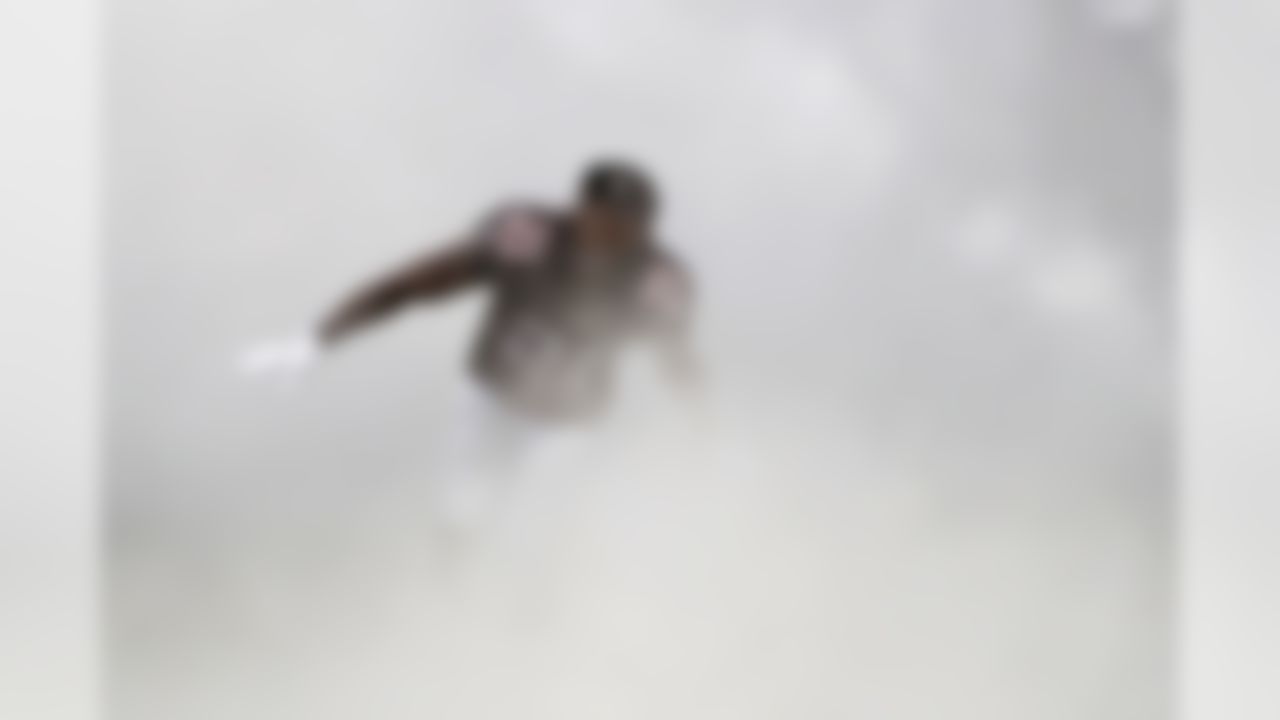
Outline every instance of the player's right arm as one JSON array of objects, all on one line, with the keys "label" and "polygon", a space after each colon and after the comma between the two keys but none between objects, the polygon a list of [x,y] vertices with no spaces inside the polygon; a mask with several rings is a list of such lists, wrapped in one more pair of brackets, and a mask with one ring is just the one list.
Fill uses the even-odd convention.
[{"label": "player's right arm", "polygon": [[413,302],[441,298],[480,282],[487,274],[485,249],[479,240],[465,240],[411,261],[360,287],[328,313],[317,326],[284,338],[257,345],[240,354],[237,364],[241,372],[288,385],[295,384],[315,366],[326,352],[358,331],[390,316]]},{"label": "player's right arm", "polygon": [[413,303],[441,299],[489,280],[501,265],[516,265],[536,259],[550,245],[551,217],[531,207],[509,206],[491,214],[476,230],[464,239],[415,259],[358,288],[323,317],[318,326],[285,339],[256,346],[239,357],[240,370],[250,375],[273,376],[288,382],[294,382],[319,361],[325,351]]},{"label": "player's right arm", "polygon": [[468,239],[414,260],[359,288],[330,312],[321,323],[318,333],[318,341],[328,348],[344,340],[356,332],[390,316],[413,302],[439,299],[479,283],[486,277],[489,269],[489,259],[484,244],[478,239]]}]

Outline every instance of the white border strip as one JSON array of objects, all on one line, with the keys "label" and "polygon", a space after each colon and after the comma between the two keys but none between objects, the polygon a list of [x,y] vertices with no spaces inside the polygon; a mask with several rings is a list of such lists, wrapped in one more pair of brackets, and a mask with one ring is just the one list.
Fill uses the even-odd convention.
[{"label": "white border strip", "polygon": [[0,2],[0,338],[0,583],[0,718],[19,720],[79,720],[96,715],[98,696],[95,676],[97,400],[97,289],[96,234],[99,228],[96,193],[99,53],[97,7],[93,0],[41,0],[37,2]]},{"label": "white border strip", "polygon": [[1273,720],[1280,717],[1280,515],[1280,148],[1275,137],[1280,125],[1280,5],[1271,0],[1199,0],[1183,4],[1183,287],[1183,447],[1182,560],[1181,706],[1188,720]]}]

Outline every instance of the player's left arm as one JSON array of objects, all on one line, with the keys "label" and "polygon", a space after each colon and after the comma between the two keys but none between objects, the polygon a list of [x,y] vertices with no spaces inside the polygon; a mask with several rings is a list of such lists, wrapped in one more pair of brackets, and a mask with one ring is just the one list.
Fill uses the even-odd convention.
[{"label": "player's left arm", "polygon": [[655,347],[663,374],[675,388],[688,397],[701,396],[705,385],[704,369],[696,347],[694,327],[695,303],[695,289],[691,276],[683,264],[673,257],[665,254],[643,280],[641,289],[645,323]]}]

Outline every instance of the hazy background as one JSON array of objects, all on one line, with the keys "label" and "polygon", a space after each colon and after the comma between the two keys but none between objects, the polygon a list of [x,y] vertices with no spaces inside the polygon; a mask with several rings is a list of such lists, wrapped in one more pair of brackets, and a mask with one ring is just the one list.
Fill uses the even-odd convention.
[{"label": "hazy background", "polygon": [[[877,0],[829,2],[362,2],[117,0],[110,18],[109,167],[109,696],[117,718],[983,718],[1166,718],[1170,548],[1172,90],[1166,58],[1172,20],[1159,2]],[[695,265],[702,289],[702,344],[715,378],[718,441],[688,468],[658,421],[647,421],[627,466],[583,484],[534,485],[515,498],[511,522],[460,567],[438,563],[425,505],[478,297],[401,319],[339,356],[300,393],[282,396],[234,376],[230,361],[244,344],[308,323],[356,281],[474,221],[490,202],[513,194],[565,198],[581,162],[597,151],[623,152],[648,162],[667,188],[665,234]]]}]

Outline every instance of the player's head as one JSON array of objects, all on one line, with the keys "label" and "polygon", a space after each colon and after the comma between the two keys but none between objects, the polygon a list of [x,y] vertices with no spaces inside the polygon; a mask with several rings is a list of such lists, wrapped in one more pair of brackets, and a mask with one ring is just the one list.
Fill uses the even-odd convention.
[{"label": "player's head", "polygon": [[657,215],[659,200],[657,190],[647,173],[637,165],[629,161],[613,158],[607,158],[594,161],[588,165],[581,178],[579,189],[579,199],[583,206],[604,211],[638,221],[648,221]]}]

